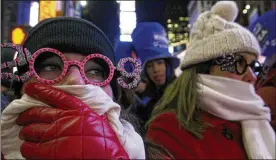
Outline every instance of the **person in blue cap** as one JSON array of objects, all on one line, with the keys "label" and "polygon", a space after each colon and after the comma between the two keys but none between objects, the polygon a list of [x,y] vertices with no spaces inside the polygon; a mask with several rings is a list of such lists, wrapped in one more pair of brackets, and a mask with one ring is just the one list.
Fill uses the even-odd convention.
[{"label": "person in blue cap", "polygon": [[[138,85],[134,90],[127,90],[122,88],[121,91],[120,97],[118,101],[118,102],[124,109],[128,110],[133,107],[130,106],[134,105],[135,106],[141,104],[145,104],[148,102],[149,98],[150,97],[142,97],[137,95],[140,94],[144,92],[146,88],[147,82],[147,78],[143,75],[144,76],[140,78],[142,79]],[[138,57],[137,56],[134,50],[135,50],[133,46],[132,42],[127,42],[117,41],[115,47],[115,55],[117,63],[118,63],[121,58],[130,57],[136,59],[141,62],[140,58]],[[133,71],[133,67],[130,63],[126,63],[128,64],[125,64],[125,69],[130,72]]]},{"label": "person in blue cap", "polygon": [[263,56],[267,57],[263,65],[263,71],[260,75],[259,73],[258,79],[256,85],[256,89],[257,93],[261,96],[266,104],[270,107],[272,115],[272,119],[271,123],[274,128],[275,131],[276,129],[276,103],[275,99],[276,91],[276,31],[275,27],[276,20],[275,22],[276,16],[276,11],[275,9],[265,13],[261,16],[253,23],[249,27],[250,30],[257,38],[261,47]]},{"label": "person in blue cap", "polygon": [[171,55],[168,50],[169,42],[167,38],[167,34],[164,27],[160,24],[156,22],[142,22],[138,23],[132,34],[132,47],[137,56],[141,61],[143,65],[142,77],[144,77],[144,80],[147,79],[147,86],[145,91],[141,93],[136,93],[142,100],[140,104],[132,105],[130,109],[132,113],[136,114],[141,120],[141,125],[144,129],[144,125],[150,117],[154,106],[162,96],[166,87],[176,78],[174,71],[180,64],[180,60],[176,57]]},{"label": "person in blue cap", "polygon": [[1,80],[1,114],[2,112],[10,102],[12,100],[10,100],[8,95],[6,94],[10,92],[9,91],[11,85],[10,81],[5,81]]},{"label": "person in blue cap", "polygon": [[12,90],[13,86],[13,81],[9,80],[1,80],[1,114],[2,112],[14,98],[14,94]]}]

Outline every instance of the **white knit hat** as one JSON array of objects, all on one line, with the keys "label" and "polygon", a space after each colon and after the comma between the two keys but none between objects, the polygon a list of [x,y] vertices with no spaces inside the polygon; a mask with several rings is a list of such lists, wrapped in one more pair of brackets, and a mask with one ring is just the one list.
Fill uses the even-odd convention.
[{"label": "white knit hat", "polygon": [[212,7],[211,11],[207,11],[199,15],[199,16],[193,25],[191,32],[190,40],[190,44],[187,48],[186,53],[182,62],[181,67],[183,69],[190,65],[196,64],[216,58],[217,58],[226,54],[233,53],[243,52],[255,54],[257,56],[261,53],[259,44],[257,40],[253,34],[245,28],[238,24],[234,22],[238,14],[238,8],[235,2],[231,1],[219,1]]}]

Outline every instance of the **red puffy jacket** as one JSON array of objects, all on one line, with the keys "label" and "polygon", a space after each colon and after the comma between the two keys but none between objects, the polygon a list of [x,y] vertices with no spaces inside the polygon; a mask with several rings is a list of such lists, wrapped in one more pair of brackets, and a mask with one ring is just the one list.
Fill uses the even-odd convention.
[{"label": "red puffy jacket", "polygon": [[128,159],[128,155],[120,143],[118,138],[109,123],[105,115],[100,116],[85,104],[78,99],[59,90],[50,86],[39,84],[28,84],[24,91],[30,96],[56,108],[42,107],[38,107],[32,108],[20,114],[17,120],[17,124],[24,126],[18,136],[25,141],[21,147],[21,155],[27,159],[115,159],[119,158]]}]

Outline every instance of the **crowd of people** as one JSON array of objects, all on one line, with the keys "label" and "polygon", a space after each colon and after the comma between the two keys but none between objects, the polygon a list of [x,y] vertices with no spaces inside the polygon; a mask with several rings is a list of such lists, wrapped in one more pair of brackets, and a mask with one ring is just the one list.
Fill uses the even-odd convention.
[{"label": "crowd of people", "polygon": [[[190,42],[182,60],[172,55],[168,50],[169,44],[165,28],[157,22],[144,22],[138,23],[132,34],[132,42],[126,44],[119,41],[114,50],[107,36],[94,24],[81,18],[65,17],[50,18],[40,22],[30,30],[22,46],[28,50],[31,57],[25,65],[17,65],[16,76],[26,76],[24,80],[6,79],[1,79],[1,159],[275,159],[275,115],[276,77],[276,51],[275,26],[267,25],[267,19],[271,19],[276,14],[275,10],[261,17],[247,29],[235,22],[238,12],[237,4],[232,1],[218,1],[211,10],[200,14],[191,29]],[[121,66],[122,59],[115,58],[119,54],[129,55],[133,58],[127,58],[123,60],[132,62]],[[258,60],[261,55],[266,56],[267,60],[262,65]],[[175,71],[178,67],[182,68],[180,75],[176,76]],[[263,30],[267,31],[267,36],[260,36]],[[8,66],[2,62],[1,69]]]}]

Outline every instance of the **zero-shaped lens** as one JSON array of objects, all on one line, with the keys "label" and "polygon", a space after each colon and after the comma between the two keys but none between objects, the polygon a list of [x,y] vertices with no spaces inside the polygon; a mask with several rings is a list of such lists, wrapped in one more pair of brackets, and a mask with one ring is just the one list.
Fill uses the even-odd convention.
[{"label": "zero-shaped lens", "polygon": [[64,75],[64,61],[66,61],[65,56],[60,52],[54,49],[50,48],[42,48],[34,53],[33,57],[34,57],[32,61],[30,63],[30,68],[31,72],[33,72],[37,80],[44,83],[51,84],[56,83],[62,80],[62,76]]},{"label": "zero-shaped lens", "polygon": [[246,59],[241,56],[237,56],[237,58],[235,64],[236,70],[238,74],[244,74],[246,71],[247,67],[247,63]]},{"label": "zero-shaped lens", "polygon": [[82,78],[84,79],[86,83],[91,84],[98,86],[104,86],[110,83],[114,75],[114,72],[115,68],[110,60],[105,56],[104,55],[95,53],[88,56],[83,60],[84,65],[81,67],[83,67],[81,70],[82,74],[86,76]]},{"label": "zero-shaped lens", "polygon": [[91,82],[104,82],[106,80],[109,73],[109,68],[107,62],[100,58],[90,58],[84,65],[84,73],[87,79]]},{"label": "zero-shaped lens", "polygon": [[260,74],[262,72],[262,68],[261,64],[257,61],[253,61],[250,65],[250,67],[256,76]]}]

